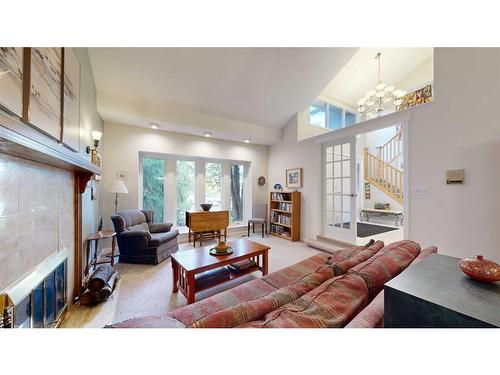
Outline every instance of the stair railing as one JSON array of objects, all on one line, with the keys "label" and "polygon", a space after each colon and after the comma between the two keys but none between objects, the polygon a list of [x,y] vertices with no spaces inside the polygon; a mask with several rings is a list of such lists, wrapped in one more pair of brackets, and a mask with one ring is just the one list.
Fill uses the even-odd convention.
[{"label": "stair railing", "polygon": [[365,180],[372,183],[385,193],[390,196],[401,204],[403,203],[403,189],[404,177],[402,169],[397,168],[386,162],[379,157],[370,153],[368,148],[364,148],[364,174]]},{"label": "stair railing", "polygon": [[398,131],[392,138],[383,145],[377,147],[377,156],[384,161],[388,163],[391,163],[401,155],[403,151],[402,130]]}]

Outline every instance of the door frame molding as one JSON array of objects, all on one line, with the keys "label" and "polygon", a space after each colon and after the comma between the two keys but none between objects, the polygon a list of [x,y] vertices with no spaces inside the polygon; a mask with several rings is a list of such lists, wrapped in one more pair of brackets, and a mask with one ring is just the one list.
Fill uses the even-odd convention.
[{"label": "door frame molding", "polygon": [[[321,211],[321,219],[320,223],[321,235],[328,237],[324,232],[324,226],[325,214],[324,210],[325,200],[325,192],[324,149],[326,145],[332,142],[341,142],[350,139],[351,137],[397,125],[401,125],[403,133],[403,157],[404,179],[403,202],[403,210],[404,220],[403,235],[404,239],[411,239],[410,220],[411,202],[410,157],[410,149],[411,113],[405,113],[398,116],[385,116],[346,128],[339,131],[333,131],[318,137],[317,143],[321,144]],[[358,209],[356,201],[356,214]],[[355,146],[357,149],[357,141]]]}]

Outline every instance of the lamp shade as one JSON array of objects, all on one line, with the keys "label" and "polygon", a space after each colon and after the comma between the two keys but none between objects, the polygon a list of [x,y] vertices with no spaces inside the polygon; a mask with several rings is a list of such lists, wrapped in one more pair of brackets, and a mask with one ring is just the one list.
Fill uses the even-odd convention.
[{"label": "lamp shade", "polygon": [[124,194],[128,193],[128,191],[123,181],[124,180],[119,180],[117,179],[111,184],[108,190],[108,192],[115,193],[124,193]]},{"label": "lamp shade", "polygon": [[93,140],[95,141],[99,141],[101,139],[102,135],[102,133],[98,131],[92,131],[91,134]]}]

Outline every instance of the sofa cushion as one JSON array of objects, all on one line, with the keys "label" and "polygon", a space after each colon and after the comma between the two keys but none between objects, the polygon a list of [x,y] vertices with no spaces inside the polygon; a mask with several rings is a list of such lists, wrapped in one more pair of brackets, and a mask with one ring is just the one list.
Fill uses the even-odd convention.
[{"label": "sofa cushion", "polygon": [[179,321],[188,326],[205,317],[216,312],[249,300],[253,300],[267,295],[277,289],[259,279],[255,279],[240,285],[236,287],[195,303],[177,309],[168,313],[169,316]]},{"label": "sofa cushion", "polygon": [[189,327],[196,328],[229,328],[250,321],[256,320],[261,318],[266,314],[286,304],[291,302],[320,285],[327,280],[333,278],[333,271],[328,267],[323,266],[320,271],[311,273],[292,285],[281,288],[272,292],[267,295],[260,298],[238,304],[229,308],[215,312],[196,322]]},{"label": "sofa cushion", "polygon": [[368,306],[367,306],[346,325],[345,328],[373,328],[378,327],[382,324],[383,326],[384,312],[384,291],[382,290],[372,301]]},{"label": "sofa cushion", "polygon": [[175,230],[173,231],[158,233],[151,233],[151,239],[149,242],[149,247],[158,247],[165,243],[174,238],[178,236],[178,232],[179,231]]},{"label": "sofa cushion", "polygon": [[404,240],[387,245],[368,260],[350,269],[348,272],[356,274],[363,278],[367,285],[370,296],[370,300],[374,298],[383,288],[384,284],[396,276],[407,267],[416,257],[420,251],[420,245],[414,241]]},{"label": "sofa cushion", "polygon": [[331,267],[333,265],[343,261],[357,254],[361,250],[365,248],[361,246],[335,251],[333,254],[321,253],[301,261],[293,265],[274,272],[263,277],[262,280],[277,288],[280,288],[291,285],[302,279],[306,275],[316,272],[327,264]]},{"label": "sofa cushion", "polygon": [[173,225],[172,223],[151,223],[148,225],[149,227],[150,232],[155,233],[167,232],[170,231],[170,230]]},{"label": "sofa cushion", "polygon": [[290,303],[283,306],[267,314],[262,320],[247,322],[236,326],[240,328],[248,327],[257,328],[340,328],[345,326],[359,311],[365,307],[368,302],[368,292],[367,287],[362,278],[354,274],[347,274],[329,279],[316,288]]},{"label": "sofa cushion", "polygon": [[130,227],[138,224],[145,223],[146,223],[146,217],[144,213],[142,211],[138,210],[124,210],[116,213],[116,215],[122,216],[124,219],[126,223],[126,227]]},{"label": "sofa cushion", "polygon": [[144,231],[149,231],[149,227],[147,223],[140,223],[142,224],[138,224],[126,227],[126,230],[133,231],[143,230]]},{"label": "sofa cushion", "polygon": [[377,241],[367,248],[363,248],[355,253],[347,259],[339,262],[332,265],[335,276],[341,275],[347,272],[351,268],[369,259],[385,246],[383,241]]}]

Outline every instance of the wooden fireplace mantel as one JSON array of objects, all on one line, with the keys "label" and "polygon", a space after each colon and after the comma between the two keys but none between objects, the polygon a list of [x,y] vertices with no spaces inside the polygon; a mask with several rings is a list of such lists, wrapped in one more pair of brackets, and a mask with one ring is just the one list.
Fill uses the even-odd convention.
[{"label": "wooden fireplace mantel", "polygon": [[79,193],[83,193],[88,182],[94,174],[101,174],[101,169],[86,159],[80,154],[72,151],[56,140],[44,134],[38,130],[25,123],[17,117],[0,111],[0,153],[4,153],[13,156],[73,171],[78,177]]}]

